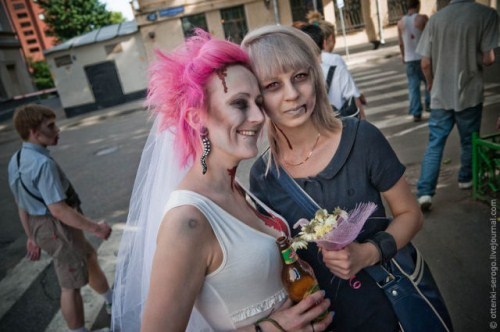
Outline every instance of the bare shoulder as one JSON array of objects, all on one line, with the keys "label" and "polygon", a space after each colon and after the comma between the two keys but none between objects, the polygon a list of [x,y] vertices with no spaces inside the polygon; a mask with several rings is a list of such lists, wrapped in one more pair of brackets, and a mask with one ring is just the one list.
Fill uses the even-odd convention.
[{"label": "bare shoulder", "polygon": [[404,26],[404,23],[403,22],[404,16],[398,20],[397,25],[398,29],[403,30]]},{"label": "bare shoulder", "polygon": [[416,18],[416,22],[415,23],[420,30],[423,30],[429,19],[430,18],[426,15],[422,14],[418,14]]},{"label": "bare shoulder", "polygon": [[212,231],[210,225],[203,213],[195,207],[190,205],[183,205],[167,211],[163,219],[158,234],[158,238],[159,240],[163,238],[168,239],[174,243],[179,241],[191,243],[195,243],[199,241],[207,238],[207,233]]}]

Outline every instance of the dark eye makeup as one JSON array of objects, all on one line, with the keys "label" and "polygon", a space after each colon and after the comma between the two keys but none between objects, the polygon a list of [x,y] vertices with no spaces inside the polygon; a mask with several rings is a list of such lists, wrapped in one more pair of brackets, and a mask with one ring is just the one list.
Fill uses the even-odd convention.
[{"label": "dark eye makeup", "polygon": [[248,101],[244,99],[237,99],[233,101],[232,100],[231,105],[241,110],[245,110],[247,109],[249,105],[248,106]]}]

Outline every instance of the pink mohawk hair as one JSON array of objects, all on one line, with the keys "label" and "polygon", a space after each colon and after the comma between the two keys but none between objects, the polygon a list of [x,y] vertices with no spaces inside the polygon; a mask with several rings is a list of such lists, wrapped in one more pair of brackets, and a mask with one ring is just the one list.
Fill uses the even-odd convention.
[{"label": "pink mohawk hair", "polygon": [[180,166],[185,166],[190,159],[196,156],[197,151],[201,151],[201,144],[199,138],[199,128],[193,128],[186,120],[187,109],[197,108],[207,112],[205,88],[208,80],[215,71],[234,64],[241,64],[250,69],[250,61],[248,55],[238,45],[228,41],[212,38],[209,33],[201,29],[196,29],[195,34],[170,53],[166,53],[156,50],[156,60],[149,66],[149,82],[146,103],[149,109],[160,114],[160,130],[172,129],[176,134],[175,148],[180,157]]}]

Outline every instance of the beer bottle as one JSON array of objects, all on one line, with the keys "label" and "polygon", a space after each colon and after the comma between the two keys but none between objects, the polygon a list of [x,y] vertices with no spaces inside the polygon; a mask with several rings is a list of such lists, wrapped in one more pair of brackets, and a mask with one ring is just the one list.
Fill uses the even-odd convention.
[{"label": "beer bottle", "polygon": [[[299,302],[306,296],[319,290],[319,286],[312,267],[306,262],[300,259],[291,245],[289,238],[282,236],[277,239],[276,242],[280,250],[283,263],[282,276],[282,280],[289,297],[293,302],[294,304]],[[325,318],[328,313],[328,309],[314,320],[315,321],[320,321]]]}]

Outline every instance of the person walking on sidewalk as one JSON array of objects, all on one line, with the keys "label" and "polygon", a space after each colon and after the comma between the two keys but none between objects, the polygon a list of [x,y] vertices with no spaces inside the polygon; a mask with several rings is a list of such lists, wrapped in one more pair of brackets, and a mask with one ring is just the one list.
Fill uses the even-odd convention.
[{"label": "person walking on sidewalk", "polygon": [[426,211],[430,209],[435,192],[444,148],[448,137],[454,125],[457,124],[461,145],[461,164],[458,176],[458,186],[462,189],[470,189],[472,185],[472,133],[480,130],[483,101],[483,66],[493,65],[495,58],[494,49],[498,44],[499,17],[495,9],[476,3],[472,0],[452,0],[448,5],[431,17],[421,37],[416,51],[422,55],[421,65],[431,94],[431,114],[429,120],[429,140],[422,163],[420,177],[417,183],[417,197],[422,210]]},{"label": "person walking on sidewalk", "polygon": [[425,83],[425,110],[430,113],[430,94],[428,90],[424,75],[421,69],[421,55],[416,52],[416,48],[426,24],[428,20],[428,16],[419,14],[420,4],[420,0],[408,0],[408,13],[398,21],[398,33],[399,45],[403,62],[406,66],[406,72],[408,80],[409,106],[409,113],[412,115],[415,122],[421,121],[422,115],[421,88],[421,82]]},{"label": "person walking on sidewalk", "polygon": [[[317,33],[312,34],[308,31],[303,29],[304,25],[300,29],[309,34],[317,44],[321,51],[321,61],[322,65],[331,66],[338,68],[343,67],[343,70],[347,72],[350,78],[351,83],[354,87],[354,94],[356,105],[360,111],[361,118],[365,119],[365,112],[364,107],[367,103],[364,94],[359,91],[345,62],[341,56],[333,52],[336,44],[336,38],[335,34],[336,32],[335,25],[323,19],[322,14],[316,11],[310,11],[307,15],[308,23],[317,26],[321,29],[323,36],[323,41],[321,41]],[[328,77],[326,71],[324,77]],[[330,92],[329,90],[329,99],[331,99]],[[332,104],[336,104],[332,102]]]},{"label": "person walking on sidewalk", "polygon": [[13,119],[15,128],[23,141],[22,147],[11,158],[8,167],[9,186],[14,196],[22,225],[27,236],[27,257],[33,261],[39,260],[41,248],[52,256],[61,291],[60,305],[62,314],[70,331],[85,332],[83,303],[80,288],[89,283],[91,287],[104,297],[108,307],[111,303],[112,293],[105,276],[98,263],[96,251],[85,238],[83,231],[90,232],[102,239],[107,239],[111,232],[110,226],[103,222],[98,223],[84,216],[81,210],[79,197],[59,165],[53,160],[47,147],[57,145],[60,131],[55,122],[56,116],[51,109],[41,105],[29,104],[16,109]]},{"label": "person walking on sidewalk", "polygon": [[[340,56],[334,54],[321,51],[321,47],[325,42],[323,30],[315,24],[309,24],[299,29],[310,36],[318,47],[317,51],[319,60],[321,63],[321,68],[326,81],[326,86],[328,95],[328,99],[333,107],[339,112],[341,116],[347,116],[342,112],[345,108],[344,105],[351,103],[355,109],[357,108],[356,116],[362,119],[366,118],[363,106],[360,100],[360,94],[351,75]],[[325,61],[323,54],[340,57],[339,65],[333,65],[332,62]]]}]

